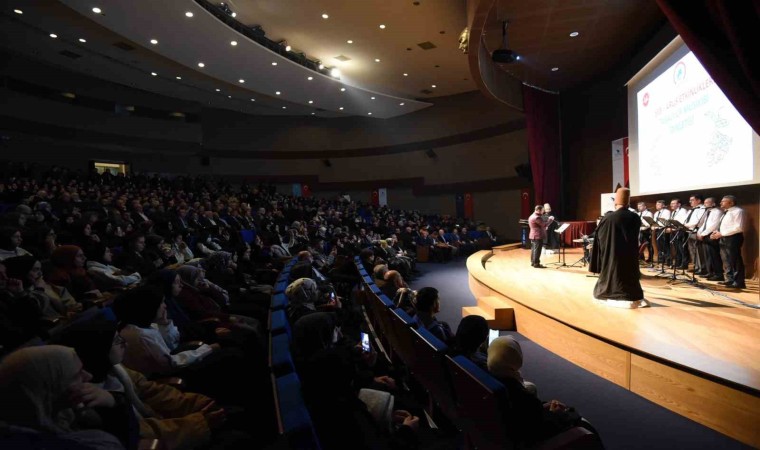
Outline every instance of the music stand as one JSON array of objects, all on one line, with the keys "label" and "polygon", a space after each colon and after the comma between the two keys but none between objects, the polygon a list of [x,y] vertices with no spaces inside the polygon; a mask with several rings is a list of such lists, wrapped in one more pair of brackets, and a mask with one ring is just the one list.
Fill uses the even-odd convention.
[{"label": "music stand", "polygon": [[[647,245],[652,246],[651,241],[652,231],[652,226],[660,226],[651,216],[642,216],[641,219],[642,223],[648,226],[650,230],[650,243]],[[653,261],[648,265],[649,269],[654,267],[654,257],[650,252],[649,258]],[[653,248],[648,249],[653,251]]]},{"label": "music stand", "polygon": [[559,235],[559,244],[558,263],[551,263],[558,265],[557,269],[558,268],[567,266],[565,262],[565,253],[563,243],[563,233],[569,228],[570,224],[568,223],[564,223],[559,226],[554,232]]},{"label": "music stand", "polygon": [[[670,240],[669,244],[674,244],[672,249],[677,252],[679,251],[678,247],[679,243],[677,241],[683,231],[689,233],[689,229],[683,224],[675,219],[671,219],[668,226],[671,230],[675,230],[675,232]],[[689,279],[685,280],[678,280],[676,274],[678,267],[675,263],[675,255],[671,255],[671,261],[673,264],[673,272],[671,278],[671,282],[689,282]],[[681,275],[689,277],[687,276],[684,269]],[[687,245],[687,241],[685,241],[683,245]]]},{"label": "music stand", "polygon": [[580,241],[582,245],[581,247],[583,252],[580,258],[576,261],[567,267],[578,267],[578,264],[582,264],[581,267],[585,267],[588,262],[589,258],[586,257],[586,251],[591,249],[587,249],[587,246],[592,244],[595,238],[589,238],[585,235],[580,239],[573,240],[573,242]]},{"label": "music stand", "polygon": [[[659,276],[665,273],[665,257],[664,259],[665,246],[660,246],[659,243],[660,238],[670,226],[670,220],[661,218],[657,220],[653,220],[653,224],[661,228],[659,231],[659,235],[655,235],[655,239],[658,243],[658,257],[660,265],[661,266],[659,272],[654,276]],[[667,246],[670,247],[670,242],[668,242]]]}]

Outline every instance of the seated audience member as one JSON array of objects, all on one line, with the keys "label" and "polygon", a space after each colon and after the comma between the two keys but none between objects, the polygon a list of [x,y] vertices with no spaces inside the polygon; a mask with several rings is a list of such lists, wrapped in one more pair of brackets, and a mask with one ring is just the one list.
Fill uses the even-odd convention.
[{"label": "seated audience member", "polygon": [[86,259],[84,253],[80,247],[71,245],[64,245],[56,248],[51,257],[51,261],[53,266],[53,270],[47,278],[48,282],[56,286],[66,288],[81,304],[88,299],[102,298],[102,294],[87,273],[85,269]]},{"label": "seated audience member", "polygon": [[537,398],[535,386],[528,382],[524,381],[519,369],[523,366],[523,357],[520,345],[512,336],[502,336],[497,338],[489,345],[487,362],[488,370],[491,374],[502,382],[506,388],[510,406],[508,413],[510,423],[504,425],[509,427],[509,433],[518,445],[529,445],[548,438],[576,426],[584,427],[590,431],[595,432],[594,428],[578,414],[572,407],[568,407],[557,400],[545,403]]},{"label": "seated audience member", "polygon": [[384,278],[384,282],[382,286],[379,286],[380,290],[389,298],[391,299],[395,298],[398,289],[404,288],[408,288],[408,286],[399,272],[395,270],[390,270],[385,273]]},{"label": "seated audience member", "polygon": [[[56,345],[46,345],[19,349],[5,357],[0,365],[0,420],[22,432],[43,435],[51,435],[62,438],[58,443],[80,444],[85,448],[101,450],[110,449],[137,449],[137,433],[128,426],[135,421],[131,410],[122,395],[115,395],[89,382],[92,377],[84,368],[74,349]],[[72,448],[54,445],[48,448]]]},{"label": "seated audience member", "polygon": [[184,241],[184,231],[181,230],[172,231],[171,250],[172,254],[175,259],[177,264],[184,264],[194,259],[194,255],[192,251]]},{"label": "seated audience member", "polygon": [[[340,334],[332,314],[318,313],[304,317],[295,323],[293,333],[293,354],[303,389],[304,399],[311,414],[320,443],[324,449],[343,449],[348,441],[353,448],[408,449],[418,448],[418,440],[414,431],[419,427],[419,418],[403,410],[394,410],[394,400],[392,394],[371,389],[359,389],[356,385],[356,367],[347,353],[346,347],[339,344]],[[382,399],[377,402],[370,399]]]},{"label": "seated audience member", "polygon": [[122,252],[116,260],[114,265],[129,273],[138,272],[144,278],[146,278],[158,270],[154,262],[144,255],[145,245],[145,236],[141,234],[136,233],[126,238],[125,247]]},{"label": "seated audience member", "polygon": [[0,261],[13,257],[20,256],[30,255],[31,253],[20,247],[23,240],[22,238],[20,229],[13,227],[3,227],[0,231]]},{"label": "seated audience member", "polygon": [[165,267],[177,264],[177,260],[173,255],[170,244],[167,244],[162,236],[154,234],[150,234],[145,237],[146,245],[142,255],[154,264],[154,266],[159,270]]},{"label": "seated audience member", "polygon": [[394,305],[398,308],[402,309],[411,316],[415,316],[417,312],[416,309],[416,292],[408,288],[401,288],[397,290],[396,294],[393,298]]},{"label": "seated audience member", "polygon": [[286,289],[285,293],[288,298],[287,315],[291,324],[295,324],[301,317],[320,311],[334,311],[340,309],[341,305],[340,301],[337,297],[333,298],[323,298],[317,284],[314,280],[307,278],[301,278],[291,283]]},{"label": "seated audience member", "polygon": [[[3,262],[6,268],[6,274],[9,279],[21,281],[7,284],[8,292],[13,299],[13,303],[20,306],[22,301],[28,305],[33,305],[38,315],[38,319],[58,319],[62,317],[66,317],[69,312],[79,311],[83,308],[71,295],[67,295],[49,284],[43,279],[41,263],[32,256],[22,256],[7,259]],[[25,305],[22,309],[26,309]]]},{"label": "seated audience member", "polygon": [[[291,269],[289,277],[290,282],[300,278],[308,278],[315,279],[315,270],[313,267],[313,258],[311,252],[304,250],[299,252],[296,258],[298,262],[295,263]],[[323,275],[322,279],[324,279]]]},{"label": "seated audience member", "polygon": [[475,315],[471,315],[465,317],[461,320],[456,333],[456,344],[454,350],[455,354],[461,354],[469,359],[484,370],[488,370],[487,363],[487,350],[489,334],[489,327],[486,319],[481,316]]},{"label": "seated audience member", "polygon": [[440,301],[437,289],[430,287],[424,287],[417,292],[416,299],[416,315],[420,321],[421,325],[445,343],[449,344],[453,343],[454,336],[448,323],[439,321],[435,316],[440,310]]},{"label": "seated audience member", "polygon": [[213,399],[200,394],[183,392],[169,385],[150,381],[139,372],[129,369],[121,364],[126,348],[126,342],[117,332],[116,323],[102,319],[96,319],[66,330],[59,342],[75,349],[86,370],[92,375],[92,382],[110,392],[123,394],[138,416],[140,439],[158,439],[163,447],[169,449],[186,449],[207,448],[214,441],[240,445],[239,439],[240,435],[226,425],[226,411]]},{"label": "seated audience member", "polygon": [[41,331],[38,320],[40,316],[37,306],[31,302],[17,298],[12,291],[17,291],[22,285],[21,281],[17,279],[10,280],[7,275],[5,264],[0,261],[0,357],[23,344],[33,338]]},{"label": "seated audience member", "polygon": [[104,291],[120,288],[125,288],[138,285],[142,280],[141,276],[138,272],[130,273],[125,273],[120,269],[112,265],[112,254],[110,249],[101,243],[97,243],[90,246],[85,253],[87,260],[86,264],[87,272],[99,290]]}]

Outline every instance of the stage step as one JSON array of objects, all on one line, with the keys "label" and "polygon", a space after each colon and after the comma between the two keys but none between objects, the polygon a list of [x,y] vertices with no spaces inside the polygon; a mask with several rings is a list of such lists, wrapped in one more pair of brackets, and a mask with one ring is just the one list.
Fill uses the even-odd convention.
[{"label": "stage step", "polygon": [[493,312],[482,309],[476,306],[469,306],[465,307],[462,307],[462,316],[464,317],[472,315],[478,315],[483,317],[489,322],[489,326],[495,319],[494,318]]},{"label": "stage step", "polygon": [[492,329],[516,331],[516,328],[513,308],[511,307],[500,298],[491,296],[483,296],[477,298],[477,305],[480,309],[488,311],[493,318]]}]

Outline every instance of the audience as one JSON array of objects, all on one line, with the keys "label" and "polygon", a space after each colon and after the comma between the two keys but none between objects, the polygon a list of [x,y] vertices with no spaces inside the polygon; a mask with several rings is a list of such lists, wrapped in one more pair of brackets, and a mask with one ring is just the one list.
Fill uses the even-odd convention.
[{"label": "audience", "polygon": [[424,287],[417,292],[416,297],[416,316],[420,322],[420,326],[426,329],[443,342],[449,344],[453,344],[454,336],[448,323],[444,322],[438,321],[435,315],[440,311],[440,301],[437,288],[429,287]]}]

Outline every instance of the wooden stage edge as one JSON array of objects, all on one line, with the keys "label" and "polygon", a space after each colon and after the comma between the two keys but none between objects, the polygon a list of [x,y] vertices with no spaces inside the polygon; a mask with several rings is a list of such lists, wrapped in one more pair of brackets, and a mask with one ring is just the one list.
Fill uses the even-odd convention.
[{"label": "wooden stage edge", "polygon": [[[493,329],[517,331],[548,350],[581,367],[657,404],[753,447],[760,447],[760,310],[746,305],[758,305],[760,297],[756,281],[748,283],[748,290],[740,292],[700,289],[688,284],[672,283],[642,269],[642,285],[651,307],[632,310],[605,306],[592,301],[592,293],[596,278],[586,276],[586,269],[563,266],[561,271],[550,267],[542,270],[530,268],[528,250],[515,247],[475,253],[468,258],[469,285],[478,305],[463,308],[463,315],[478,314],[487,318]],[[565,259],[571,261],[580,256],[579,249],[569,249]],[[552,256],[544,256],[542,261],[546,266],[553,261]]]}]

